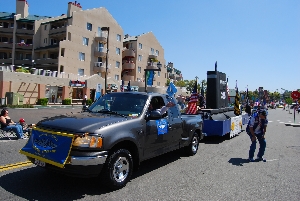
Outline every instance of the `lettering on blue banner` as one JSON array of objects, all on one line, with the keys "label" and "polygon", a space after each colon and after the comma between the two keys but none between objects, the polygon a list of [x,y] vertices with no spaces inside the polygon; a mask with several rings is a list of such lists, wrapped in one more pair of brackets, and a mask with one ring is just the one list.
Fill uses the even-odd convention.
[{"label": "lettering on blue banner", "polygon": [[158,132],[158,135],[162,135],[168,133],[168,124],[166,120],[164,119],[159,119],[161,120],[156,120],[156,124]]}]

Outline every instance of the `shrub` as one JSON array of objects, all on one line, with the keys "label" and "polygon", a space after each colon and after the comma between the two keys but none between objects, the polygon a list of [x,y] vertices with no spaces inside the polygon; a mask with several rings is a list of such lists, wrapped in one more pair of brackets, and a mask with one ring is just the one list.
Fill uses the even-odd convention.
[{"label": "shrub", "polygon": [[48,104],[48,99],[46,98],[40,98],[42,99],[38,99],[37,104],[38,105],[43,105],[44,106]]},{"label": "shrub", "polygon": [[62,104],[65,105],[71,105],[71,99],[64,99],[63,101],[62,99]]},{"label": "shrub", "polygon": [[87,99],[86,105],[91,105],[93,101],[91,99]]},{"label": "shrub", "polygon": [[23,105],[1,105],[0,109],[1,108],[34,108],[34,106],[29,104],[25,104]]}]

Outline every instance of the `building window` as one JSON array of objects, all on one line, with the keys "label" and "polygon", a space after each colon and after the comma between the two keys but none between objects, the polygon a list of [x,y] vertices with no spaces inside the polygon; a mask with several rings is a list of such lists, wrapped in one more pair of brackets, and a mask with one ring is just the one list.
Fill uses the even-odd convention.
[{"label": "building window", "polygon": [[158,77],[160,77],[160,73],[162,72],[158,71]]},{"label": "building window", "polygon": [[142,67],[138,66],[138,73],[141,73],[141,68]]},{"label": "building window", "polygon": [[92,24],[91,23],[87,23],[87,30],[92,31]]},{"label": "building window", "polygon": [[89,38],[83,37],[83,45],[88,46]]},{"label": "building window", "polygon": [[151,48],[151,55],[154,55],[154,50],[155,49]]},{"label": "building window", "polygon": [[78,74],[79,76],[83,76],[84,74],[84,69],[79,68],[78,70]]},{"label": "building window", "polygon": [[156,55],[159,56],[159,52],[160,51],[156,50]]},{"label": "building window", "polygon": [[66,48],[61,48],[61,56],[64,57],[65,49]]},{"label": "building window", "polygon": [[10,28],[14,28],[14,23],[11,23],[11,24]]},{"label": "building window", "polygon": [[119,55],[120,55],[120,48],[116,48],[116,54]]},{"label": "building window", "polygon": [[41,56],[44,58],[46,58],[46,54],[45,53]]},{"label": "building window", "polygon": [[68,32],[68,40],[71,41],[71,34],[72,33]]},{"label": "building window", "polygon": [[85,53],[79,52],[79,60],[81,61],[85,61]]},{"label": "building window", "polygon": [[47,25],[45,25],[44,28],[44,30],[47,30]]},{"label": "building window", "polygon": [[115,75],[115,80],[119,80],[119,75]]},{"label": "building window", "polygon": [[160,86],[160,82],[157,82],[157,86]]},{"label": "building window", "polygon": [[142,43],[139,43],[139,49],[142,49]]},{"label": "building window", "polygon": [[116,68],[120,68],[120,62],[118,61],[116,61]]},{"label": "building window", "polygon": [[138,61],[142,61],[142,55],[138,55]]},{"label": "building window", "polygon": [[44,44],[47,44],[47,38],[44,39]]},{"label": "building window", "polygon": [[121,35],[119,34],[117,34],[117,41],[121,41]]},{"label": "building window", "polygon": [[64,66],[62,65],[60,65],[60,72],[64,72]]}]

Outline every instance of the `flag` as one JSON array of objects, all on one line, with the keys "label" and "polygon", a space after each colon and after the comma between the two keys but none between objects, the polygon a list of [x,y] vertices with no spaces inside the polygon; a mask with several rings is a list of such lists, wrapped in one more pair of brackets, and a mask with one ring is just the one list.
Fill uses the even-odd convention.
[{"label": "flag", "polygon": [[239,99],[239,94],[237,84],[237,80],[236,82],[236,93],[234,107],[234,114],[237,116],[241,115],[240,114],[240,110],[239,103],[240,105],[239,101],[240,97]]},{"label": "flag", "polygon": [[120,87],[121,92],[124,92],[124,80],[122,80],[122,83]]},{"label": "flag", "polygon": [[152,86],[153,85],[154,71],[150,70],[151,71],[147,71],[146,75],[146,79],[147,85],[151,85]]},{"label": "flag", "polygon": [[228,84],[228,78],[227,80],[227,93],[228,97],[227,95],[228,99],[229,104],[230,102],[230,92]]},{"label": "flag", "polygon": [[249,101],[248,87],[247,85],[246,99],[246,105],[245,112],[250,115],[251,115],[251,107]]},{"label": "flag", "polygon": [[166,93],[170,96],[172,97],[176,94],[177,90],[174,84],[172,83],[174,82],[170,82],[169,87],[167,89]]},{"label": "flag", "polygon": [[197,81],[196,81],[191,95],[188,105],[187,114],[196,114],[197,112],[197,104],[198,100],[197,85]]},{"label": "flag", "polygon": [[130,81],[128,82],[127,91],[131,91]]}]

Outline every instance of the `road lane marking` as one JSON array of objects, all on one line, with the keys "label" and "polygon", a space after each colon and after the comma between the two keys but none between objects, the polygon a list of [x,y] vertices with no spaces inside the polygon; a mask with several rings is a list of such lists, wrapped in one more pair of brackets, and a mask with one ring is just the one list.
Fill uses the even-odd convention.
[{"label": "road lane marking", "polygon": [[286,123],[284,122],[278,122],[281,123]]},{"label": "road lane marking", "polygon": [[16,163],[12,164],[9,164],[4,166],[0,166],[0,172],[1,172],[14,169],[27,166],[33,165],[33,163],[29,161],[25,161],[23,162]]},{"label": "road lane marking", "polygon": [[280,159],[271,159],[269,160],[265,160],[268,162],[279,160]]}]

